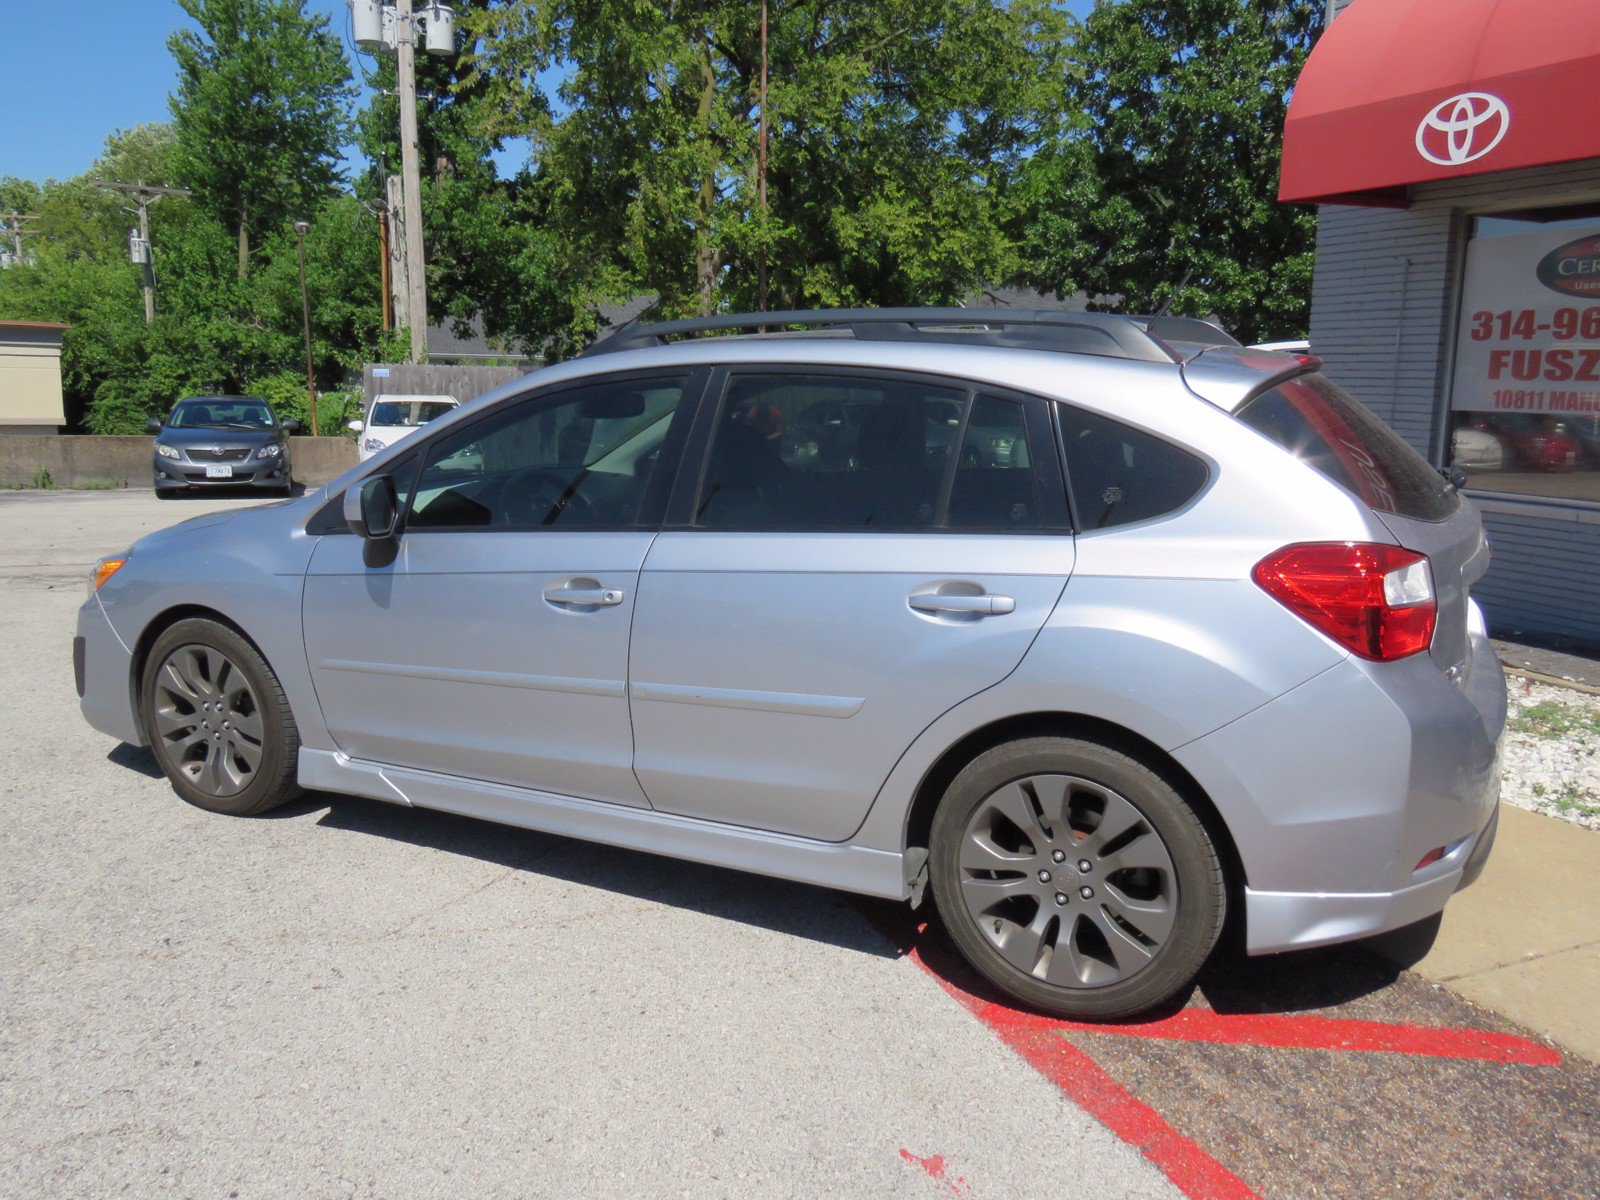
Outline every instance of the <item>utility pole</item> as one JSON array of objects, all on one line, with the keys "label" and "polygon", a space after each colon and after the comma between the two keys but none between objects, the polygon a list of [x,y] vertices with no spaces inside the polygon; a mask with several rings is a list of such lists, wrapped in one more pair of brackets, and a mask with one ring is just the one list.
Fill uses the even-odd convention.
[{"label": "utility pole", "polygon": [[384,180],[386,209],[388,218],[390,301],[393,328],[410,329],[409,309],[408,262],[405,251],[405,201],[400,179],[397,175],[387,175]]},{"label": "utility pole", "polygon": [[[12,260],[17,266],[27,262],[27,251],[24,238],[41,231],[29,227],[27,223],[37,221],[38,215],[16,213],[0,213],[0,234],[10,238],[12,243]],[[0,266],[11,265],[0,261]]]},{"label": "utility pole", "polygon": [[299,219],[292,225],[297,239],[302,304],[310,419],[312,436],[320,436],[318,425],[317,398],[315,383],[306,273],[304,240],[311,228],[309,223]]},{"label": "utility pole", "polygon": [[758,134],[758,176],[757,180],[758,206],[761,222],[761,242],[758,273],[758,311],[766,312],[768,307],[767,195],[768,119],[767,104],[768,72],[768,0],[761,0],[760,43],[759,119]]},{"label": "utility pole", "polygon": [[143,183],[127,184],[96,180],[94,185],[102,189],[118,191],[132,197],[137,207],[133,210],[124,207],[124,211],[137,212],[138,222],[138,235],[143,251],[140,261],[143,269],[143,285],[145,318],[147,325],[154,320],[154,287],[153,254],[150,247],[148,212],[150,206],[166,196],[186,197],[192,194],[189,190],[150,186]]},{"label": "utility pole", "polygon": [[391,292],[390,239],[389,208],[386,202],[373,205],[378,225],[380,252],[380,314],[382,331],[387,333],[393,328],[393,312]]},{"label": "utility pole", "polygon": [[406,270],[407,299],[406,314],[410,338],[410,359],[419,363],[426,351],[427,315],[424,269],[415,67],[417,27],[412,0],[397,0],[397,89],[400,112],[401,169],[403,200],[402,229]]}]

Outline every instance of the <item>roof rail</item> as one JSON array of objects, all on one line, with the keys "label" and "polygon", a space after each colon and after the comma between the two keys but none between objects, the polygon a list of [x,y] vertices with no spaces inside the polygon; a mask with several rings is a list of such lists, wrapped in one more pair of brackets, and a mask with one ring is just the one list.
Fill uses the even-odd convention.
[{"label": "roof rail", "polygon": [[[1153,319],[1103,313],[1051,309],[1029,310],[968,308],[913,307],[907,308],[798,310],[732,314],[646,324],[631,322],[585,349],[583,357],[663,345],[675,337],[710,333],[750,331],[767,336],[790,336],[808,331],[846,330],[860,341],[905,341],[987,345],[1075,353],[1167,363],[1180,360],[1158,335],[1144,326]],[[1213,333],[1227,337],[1212,326]]]}]

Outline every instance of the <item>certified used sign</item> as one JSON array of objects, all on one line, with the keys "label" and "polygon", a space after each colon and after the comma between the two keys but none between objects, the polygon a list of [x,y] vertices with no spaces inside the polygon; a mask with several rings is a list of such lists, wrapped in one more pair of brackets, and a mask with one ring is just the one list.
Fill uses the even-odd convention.
[{"label": "certified used sign", "polygon": [[1600,226],[1586,230],[1565,229],[1476,238],[1469,246],[1451,404],[1456,411],[1600,414]]}]

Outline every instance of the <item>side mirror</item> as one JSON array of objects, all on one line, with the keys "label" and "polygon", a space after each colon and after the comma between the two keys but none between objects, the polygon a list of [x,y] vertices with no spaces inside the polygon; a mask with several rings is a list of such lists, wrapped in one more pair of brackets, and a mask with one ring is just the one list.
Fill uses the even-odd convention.
[{"label": "side mirror", "polygon": [[364,422],[360,419],[355,419],[347,422],[347,429],[352,432],[357,434],[362,433],[365,427]]},{"label": "side mirror", "polygon": [[152,418],[147,420],[145,427],[148,434],[159,434],[163,427],[162,421],[158,419]]},{"label": "side mirror", "polygon": [[379,475],[364,480],[357,486],[346,491],[343,502],[344,517],[349,528],[358,535],[370,541],[386,541],[394,538],[399,518],[399,499],[393,479],[387,475]]},{"label": "side mirror", "polygon": [[292,418],[281,421],[281,426],[286,433],[293,434],[298,434],[301,430],[301,425],[298,420]]}]

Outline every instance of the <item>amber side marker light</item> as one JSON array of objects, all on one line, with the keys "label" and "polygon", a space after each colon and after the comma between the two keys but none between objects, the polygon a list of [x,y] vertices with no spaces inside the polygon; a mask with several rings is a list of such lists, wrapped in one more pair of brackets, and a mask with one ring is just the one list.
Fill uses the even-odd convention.
[{"label": "amber side marker light", "polygon": [[100,587],[118,571],[127,561],[126,557],[104,559],[98,563],[93,578],[93,590],[98,591]]}]

